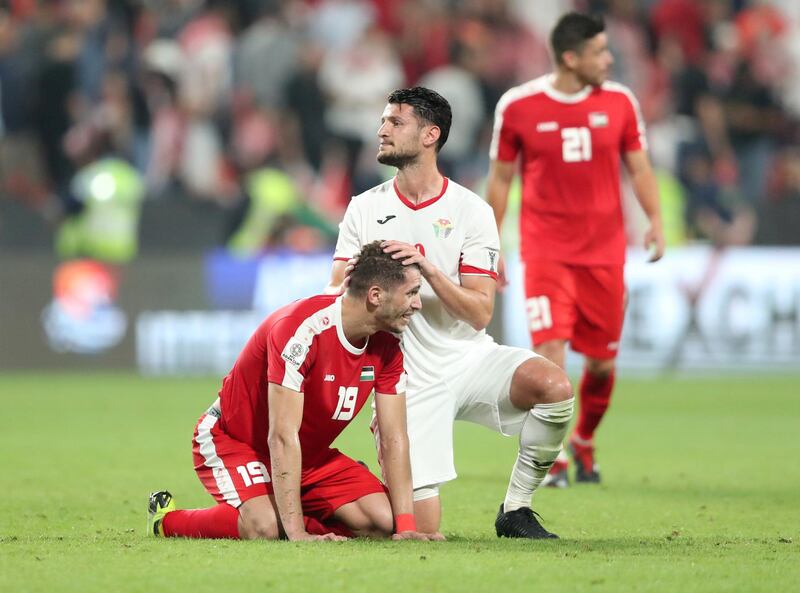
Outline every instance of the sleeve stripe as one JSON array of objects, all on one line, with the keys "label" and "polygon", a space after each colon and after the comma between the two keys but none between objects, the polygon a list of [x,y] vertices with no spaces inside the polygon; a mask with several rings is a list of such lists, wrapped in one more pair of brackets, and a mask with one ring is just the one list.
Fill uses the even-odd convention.
[{"label": "sleeve stripe", "polygon": [[[304,378],[299,372],[299,367],[295,368],[290,364],[285,364],[284,371],[284,376],[281,383],[283,387],[285,387],[294,391],[300,392]],[[303,358],[305,358],[305,354]]]},{"label": "sleeve stripe", "polygon": [[284,377],[282,381],[282,386],[297,392],[301,392],[302,383],[303,379],[301,375],[294,369],[290,369],[287,365],[286,371]]},{"label": "sleeve stripe", "polygon": [[286,352],[289,342],[300,343],[305,349],[294,365],[284,359],[284,374],[281,384],[286,387],[300,392],[304,377],[299,371],[310,351],[312,343],[315,337],[324,331],[334,326],[329,320],[327,326],[322,323],[323,318],[333,319],[335,311],[333,304],[315,312],[301,322],[296,329],[294,334],[288,339],[282,355]]},{"label": "sleeve stripe", "polygon": [[489,153],[492,160],[497,160],[499,152],[500,135],[503,126],[504,112],[509,102],[504,102],[502,98],[497,105],[495,114],[495,118],[491,140]]},{"label": "sleeve stripe", "polygon": [[636,120],[639,137],[639,141],[643,150],[647,150],[648,148],[645,125],[639,102],[631,90],[622,84],[611,81],[607,81],[602,84],[604,89],[614,92],[618,92],[624,95],[629,101],[633,108]]},{"label": "sleeve stripe", "polygon": [[350,258],[342,257],[334,257],[333,260],[336,261],[349,261]]},{"label": "sleeve stripe", "polygon": [[400,376],[396,385],[395,386],[395,394],[405,394],[407,386],[407,375],[404,371]]},{"label": "sleeve stripe", "polygon": [[497,281],[498,274],[495,272],[468,265],[462,264],[459,269],[459,273],[466,275],[477,275],[488,276]]},{"label": "sleeve stripe", "polygon": [[[304,351],[296,362],[296,366],[292,363],[284,360],[284,375],[280,385],[293,390],[300,392],[304,378],[300,373],[299,370],[306,358],[310,350],[313,335],[309,335],[307,340],[301,340],[299,337],[299,329],[287,342],[287,346],[282,353],[282,357],[287,349],[289,343],[302,343],[304,346]],[[304,323],[299,327],[303,327]]]},{"label": "sleeve stripe", "polygon": [[505,112],[510,105],[517,101],[541,92],[543,82],[546,77],[543,76],[518,86],[509,89],[499,100],[495,109],[495,116],[489,154],[491,160],[497,160],[499,153],[500,136],[503,126]]}]

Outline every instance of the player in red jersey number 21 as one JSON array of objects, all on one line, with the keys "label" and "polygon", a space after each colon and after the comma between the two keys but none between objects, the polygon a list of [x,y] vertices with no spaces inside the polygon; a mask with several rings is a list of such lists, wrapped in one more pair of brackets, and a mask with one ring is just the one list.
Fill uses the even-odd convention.
[{"label": "player in red jersey number 21", "polygon": [[[563,16],[551,32],[551,45],[556,64],[554,72],[511,89],[500,98],[496,109],[487,197],[500,230],[506,210],[509,188],[519,160],[521,164],[522,192],[520,219],[520,251],[525,271],[525,291],[530,333],[535,351],[564,367],[566,341],[586,358],[579,390],[579,414],[568,444],[576,466],[575,481],[598,482],[600,477],[594,458],[594,433],[608,407],[615,376],[615,360],[623,323],[625,294],[623,275],[626,241],[620,195],[620,159],[626,166],[637,198],[651,224],[643,240],[652,250],[651,262],[663,257],[664,243],[657,186],[646,152],[644,123],[635,97],[625,86],[606,80],[612,61],[602,19],[573,12]],[[567,458],[562,455],[553,465],[545,482],[555,486],[567,486]]]}]

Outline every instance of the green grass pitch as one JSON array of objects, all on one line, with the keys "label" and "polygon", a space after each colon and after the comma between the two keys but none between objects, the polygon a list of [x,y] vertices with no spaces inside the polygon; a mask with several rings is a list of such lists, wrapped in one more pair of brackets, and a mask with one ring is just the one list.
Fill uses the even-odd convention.
[{"label": "green grass pitch", "polygon": [[[146,497],[150,489],[170,488],[181,507],[208,506],[211,502],[191,469],[190,439],[195,420],[215,396],[218,379],[147,379],[125,374],[0,374],[0,454],[0,592],[230,592],[425,591],[558,592],[790,592],[800,590],[800,380],[796,377],[736,377],[725,379],[620,380],[611,412],[597,438],[604,485],[537,492],[534,505],[562,540],[542,542],[497,540],[492,526],[515,454],[515,442],[480,427],[459,423],[456,435],[458,479],[443,488],[445,543],[351,541],[340,543],[315,543],[159,540],[144,537]],[[376,467],[364,412],[340,439],[340,449]]]}]

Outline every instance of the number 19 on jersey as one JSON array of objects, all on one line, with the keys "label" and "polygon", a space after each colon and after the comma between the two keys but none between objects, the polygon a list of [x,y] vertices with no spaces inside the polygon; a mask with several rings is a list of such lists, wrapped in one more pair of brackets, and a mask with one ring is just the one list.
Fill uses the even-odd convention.
[{"label": "number 19 on jersey", "polygon": [[353,418],[358,392],[358,387],[348,387],[340,386],[338,392],[338,404],[332,418],[336,420],[347,421],[351,420]]}]

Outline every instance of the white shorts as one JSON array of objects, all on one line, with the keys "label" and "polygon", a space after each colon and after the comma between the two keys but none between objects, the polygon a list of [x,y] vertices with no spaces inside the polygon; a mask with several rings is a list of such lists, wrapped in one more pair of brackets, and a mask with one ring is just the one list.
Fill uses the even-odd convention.
[{"label": "white shorts", "polygon": [[477,345],[455,365],[445,370],[437,382],[419,387],[410,375],[407,391],[408,427],[413,484],[415,488],[446,482],[456,477],[453,450],[453,424],[455,420],[464,420],[483,425],[506,435],[518,434],[528,413],[513,406],[509,400],[511,381],[515,371],[523,362],[539,356],[529,350],[499,345],[489,341]]}]

